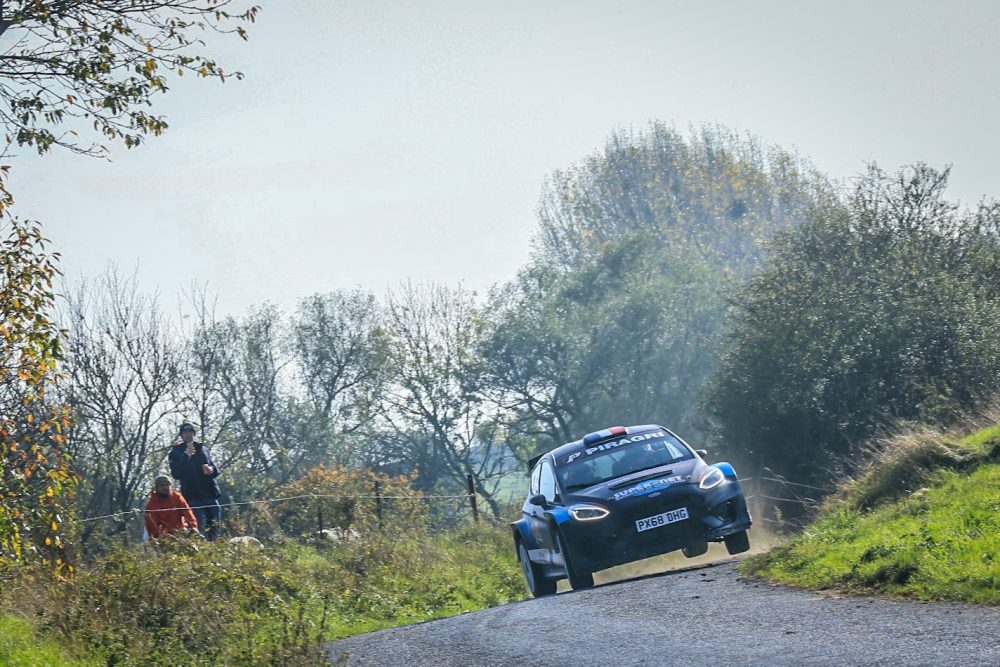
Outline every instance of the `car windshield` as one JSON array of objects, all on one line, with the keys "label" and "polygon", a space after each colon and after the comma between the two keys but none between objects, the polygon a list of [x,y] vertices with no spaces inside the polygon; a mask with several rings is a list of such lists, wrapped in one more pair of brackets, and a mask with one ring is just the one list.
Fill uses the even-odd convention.
[{"label": "car windshield", "polygon": [[558,461],[557,473],[565,490],[569,493],[629,474],[693,457],[689,449],[675,437],[664,431],[656,431],[610,441],[566,455]]}]

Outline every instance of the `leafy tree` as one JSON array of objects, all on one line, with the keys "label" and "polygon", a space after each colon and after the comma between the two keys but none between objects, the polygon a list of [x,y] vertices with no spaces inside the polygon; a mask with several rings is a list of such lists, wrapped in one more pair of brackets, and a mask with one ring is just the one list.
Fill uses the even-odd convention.
[{"label": "leafy tree", "polygon": [[5,188],[6,168],[0,174],[0,218],[7,234],[0,244],[0,572],[15,562],[39,559],[58,568],[64,564],[63,510],[75,483],[64,451],[68,413],[64,406],[50,404],[49,395],[59,378],[57,366],[62,350],[63,334],[52,318],[54,300],[53,285],[58,254],[48,252],[39,225],[12,217],[9,208],[14,201]]},{"label": "leafy tree", "polygon": [[376,465],[377,454],[360,441],[365,423],[371,419],[377,392],[381,390],[388,348],[381,307],[373,294],[360,291],[341,291],[314,295],[301,302],[292,322],[292,349],[299,375],[313,411],[326,431],[323,436],[332,459],[342,464]]},{"label": "leafy tree", "polygon": [[707,128],[686,138],[660,123],[641,133],[617,132],[601,150],[568,170],[554,173],[542,196],[537,254],[515,282],[494,293],[489,332],[481,354],[487,361],[492,385],[507,394],[524,456],[613,424],[660,421],[696,438],[703,428],[697,409],[700,390],[714,371],[728,292],[761,264],[768,240],[776,231],[798,223],[811,208],[832,197],[830,185],[809,166],[791,154],[719,128]]},{"label": "leafy tree", "polygon": [[91,131],[110,141],[120,140],[127,147],[138,146],[148,135],[158,136],[168,127],[165,119],[148,112],[155,96],[168,91],[168,76],[188,74],[223,81],[228,77],[242,77],[238,72],[228,73],[213,59],[200,53],[205,33],[233,33],[246,40],[246,25],[255,20],[259,6],[235,8],[233,0],[10,0],[4,4],[0,29],[6,45],[0,57],[0,118],[6,129],[6,142],[35,148],[41,155],[56,145],[88,155],[106,155],[106,147],[81,138]]},{"label": "leafy tree", "polygon": [[722,297],[733,277],[687,254],[677,254],[637,237],[606,245],[594,261],[566,274],[538,267],[523,273],[519,282],[494,296],[494,316],[481,350],[492,387],[503,389],[515,431],[527,437],[521,457],[578,438],[584,433],[617,424],[663,422],[689,436],[697,433],[696,409],[699,389],[714,369],[719,325],[726,306]]},{"label": "leafy tree", "polygon": [[890,177],[873,165],[842,206],[818,211],[816,218],[778,237],[769,265],[742,289],[736,301],[733,332],[708,401],[722,438],[731,450],[750,452],[774,470],[801,479],[822,473],[884,423],[901,419],[942,423],[980,397],[1000,389],[1000,337],[994,325],[1000,315],[1000,204],[986,203],[970,213],[944,198],[948,174],[919,164]]},{"label": "leafy tree", "polygon": [[597,257],[604,245],[638,234],[659,248],[682,248],[745,276],[763,257],[764,242],[778,231],[799,222],[816,203],[834,196],[827,180],[796,155],[720,127],[704,127],[686,137],[662,123],[653,123],[645,132],[620,131],[611,135],[603,149],[567,170],[555,172],[546,184],[539,208],[539,233],[537,241],[540,261],[572,270]]},{"label": "leafy tree", "polygon": [[277,308],[269,304],[253,309],[242,321],[230,316],[200,334],[214,340],[212,344],[220,355],[213,370],[215,374],[211,381],[223,401],[226,427],[218,438],[223,451],[214,455],[222,467],[230,469],[226,480],[238,484],[240,495],[265,493],[277,485],[295,478],[307,468],[322,463],[325,453],[317,436],[317,417],[296,394],[291,368],[293,361],[287,350],[287,322]]}]

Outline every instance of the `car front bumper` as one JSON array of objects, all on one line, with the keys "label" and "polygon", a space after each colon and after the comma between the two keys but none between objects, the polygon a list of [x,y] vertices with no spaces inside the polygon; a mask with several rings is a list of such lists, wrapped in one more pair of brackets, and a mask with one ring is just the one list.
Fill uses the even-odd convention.
[{"label": "car front bumper", "polygon": [[[714,489],[703,490],[691,483],[680,485],[657,494],[635,498],[630,498],[609,505],[610,514],[603,519],[592,521],[569,520],[560,526],[572,556],[574,568],[579,571],[594,571],[669,552],[700,541],[719,541],[728,535],[748,529],[753,524],[738,480],[728,480]],[[636,520],[681,508],[687,509],[688,518],[641,532],[637,531]]]}]

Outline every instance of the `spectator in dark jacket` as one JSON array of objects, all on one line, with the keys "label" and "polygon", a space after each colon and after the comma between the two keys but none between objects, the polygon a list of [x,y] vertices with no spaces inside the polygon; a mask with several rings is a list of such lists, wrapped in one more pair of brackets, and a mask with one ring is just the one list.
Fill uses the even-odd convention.
[{"label": "spectator in dark jacket", "polygon": [[180,437],[170,451],[169,458],[171,474],[180,481],[181,491],[194,512],[198,525],[207,539],[212,540],[217,536],[219,523],[221,519],[220,490],[215,478],[219,475],[219,471],[203,444],[195,440],[195,427],[186,421],[179,428]]}]

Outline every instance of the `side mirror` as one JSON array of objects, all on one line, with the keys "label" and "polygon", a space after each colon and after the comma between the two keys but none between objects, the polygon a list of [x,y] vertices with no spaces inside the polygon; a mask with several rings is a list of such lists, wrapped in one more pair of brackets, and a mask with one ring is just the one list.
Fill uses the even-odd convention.
[{"label": "side mirror", "polygon": [[529,503],[534,505],[543,507],[543,508],[548,506],[548,502],[544,494],[537,494],[529,497]]},{"label": "side mirror", "polygon": [[707,450],[703,449],[696,449],[698,450],[694,450],[696,454],[702,458],[702,459],[706,459],[708,455],[708,454]]}]

